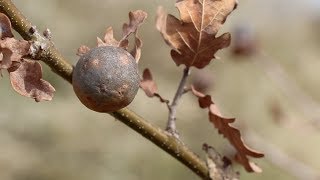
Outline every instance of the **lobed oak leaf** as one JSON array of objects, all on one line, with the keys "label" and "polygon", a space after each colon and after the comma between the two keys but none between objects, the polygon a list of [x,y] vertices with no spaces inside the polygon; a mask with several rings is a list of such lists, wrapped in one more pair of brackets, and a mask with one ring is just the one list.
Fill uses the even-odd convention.
[{"label": "lobed oak leaf", "polygon": [[121,42],[121,43],[114,38],[113,28],[112,27],[108,27],[106,30],[104,37],[104,39],[103,40],[98,37],[97,38],[97,44],[98,48],[100,46],[106,46],[123,47],[125,49],[127,48],[128,44],[128,42]]},{"label": "lobed oak leaf", "polygon": [[243,165],[245,169],[249,172],[261,172],[261,170],[258,166],[248,160],[247,156],[255,157],[256,158],[260,158],[264,156],[265,155],[252,149],[245,145],[241,137],[241,134],[239,130],[229,124],[234,123],[235,119],[236,118],[226,118],[222,116],[218,108],[214,103],[209,95],[205,95],[202,93],[198,91],[192,86],[191,89],[193,94],[197,97],[199,102],[199,106],[202,108],[208,108],[209,121],[217,128],[219,133],[223,135],[231,144],[237,151],[236,158],[235,158],[239,163]]},{"label": "lobed oak leaf", "polygon": [[15,61],[13,61],[11,65],[7,70],[8,72],[12,72],[15,71],[20,67],[21,63],[19,60],[19,62]]},{"label": "lobed oak leaf", "polygon": [[107,45],[103,40],[98,37],[96,38],[97,40],[97,45],[98,47],[103,46],[107,46]]},{"label": "lobed oak leaf", "polygon": [[249,159],[245,156],[242,155],[238,153],[235,156],[235,160],[239,163],[243,165],[247,171],[252,172],[261,173],[262,171],[262,170],[258,165],[253,162],[249,161]]},{"label": "lobed oak leaf", "polygon": [[137,31],[137,30],[142,24],[147,17],[147,13],[141,10],[135,10],[137,11],[129,12],[129,23],[124,23],[122,28],[123,32],[123,38],[121,39],[127,39],[130,34],[138,32]]},{"label": "lobed oak leaf", "polygon": [[12,63],[11,56],[12,58],[13,52],[11,50],[7,49],[3,49],[1,50],[2,56],[2,60],[0,65],[0,69],[6,69],[10,68],[10,67]]},{"label": "lobed oak leaf", "polygon": [[155,97],[159,98],[160,102],[162,102],[167,104],[170,102],[162,97],[158,92],[158,89],[156,84],[152,77],[152,75],[149,69],[147,67],[143,72],[143,78],[140,82],[140,87],[145,93],[148,97]]},{"label": "lobed oak leaf", "polygon": [[216,35],[229,14],[233,11],[236,5],[236,0],[181,0],[176,2],[176,6],[180,13],[181,21],[172,15],[168,15],[160,8],[158,11],[156,22],[156,26],[162,35],[166,43],[172,47],[171,56],[177,65],[183,64],[189,67],[194,66],[198,68],[202,68],[209,64],[210,61],[215,58],[215,54],[217,51],[230,45],[230,34],[226,33],[218,37]]},{"label": "lobed oak leaf", "polygon": [[136,63],[138,63],[140,59],[141,55],[142,42],[140,38],[137,36],[135,36],[135,46],[131,52],[129,53],[136,59]]},{"label": "lobed oak leaf", "polygon": [[9,70],[11,84],[14,90],[20,94],[20,95],[33,98],[37,102],[44,100],[48,100],[46,101],[52,100],[53,94],[55,90],[53,86],[49,83],[46,81],[42,79],[42,69],[40,63],[39,63],[35,61],[22,59],[20,65],[16,70],[12,71]]},{"label": "lobed oak leaf", "polygon": [[10,20],[5,14],[1,13],[0,14],[0,39],[6,38],[10,38],[14,36],[13,35],[11,29],[12,29]]},{"label": "lobed oak leaf", "polygon": [[209,117],[210,122],[214,124],[214,126],[218,129],[219,133],[229,140],[229,141],[234,147],[237,151],[236,158],[237,162],[243,165],[245,169],[249,172],[261,172],[261,170],[257,165],[253,166],[255,164],[251,162],[250,162],[247,156],[258,158],[265,156],[261,153],[249,148],[247,145],[245,145],[241,137],[240,131],[234,127],[229,124],[234,123],[235,119],[233,118],[225,118],[220,115],[221,114],[215,114],[218,113],[217,109],[215,105],[211,105],[213,106],[210,106]]},{"label": "lobed oak leaf", "polygon": [[[134,57],[137,63],[138,63],[139,60],[141,56],[142,40],[138,37],[137,32],[138,28],[139,28],[147,17],[147,13],[141,10],[135,10],[137,11],[129,12],[129,21],[128,23],[124,23],[122,29],[123,31],[121,40],[119,41],[114,38],[113,28],[109,26],[106,30],[103,40],[98,37],[97,38],[97,46],[109,46],[120,47],[126,50]],[[131,34],[134,34],[134,45],[132,50],[128,51],[129,46],[129,39],[128,39]],[[81,52],[78,51],[79,54],[82,55]]]},{"label": "lobed oak leaf", "polygon": [[123,26],[122,31],[123,29],[123,37],[121,41],[120,40],[120,45],[124,40],[128,40],[128,36],[133,33],[135,37],[134,46],[133,50],[130,52],[133,57],[135,58],[137,63],[138,63],[141,56],[142,41],[141,40],[137,35],[137,31],[139,27],[140,27],[147,17],[147,13],[141,10],[135,10],[137,11],[129,12],[129,23],[124,23]]},{"label": "lobed oak leaf", "polygon": [[154,80],[153,79],[152,75],[149,69],[147,67],[143,72],[143,76],[141,77],[143,77],[140,83],[140,86],[148,97],[153,97],[154,95],[158,90],[157,86]]},{"label": "lobed oak leaf", "polygon": [[[19,68],[19,67],[21,63],[21,62],[14,61],[10,64],[12,65],[8,68],[7,67],[8,72],[12,72]],[[0,69],[0,76],[3,77],[3,73],[2,75],[1,67]],[[0,65],[2,63],[1,59],[0,61]]]},{"label": "lobed oak leaf", "polygon": [[105,44],[108,46],[113,46],[118,47],[119,45],[119,41],[118,41],[114,38],[113,29],[112,27],[108,27],[105,34],[104,39]]},{"label": "lobed oak leaf", "polygon": [[21,57],[27,55],[29,52],[30,47],[30,43],[28,41],[22,40],[17,40],[13,38],[3,38],[5,39],[0,39],[0,52],[1,52],[3,56],[2,61],[0,65],[0,69],[9,69],[13,61],[20,61]]},{"label": "lobed oak leaf", "polygon": [[126,40],[121,40],[123,41],[119,42],[119,47],[124,48],[122,49],[128,50],[129,42],[129,40],[128,39],[124,39]]}]

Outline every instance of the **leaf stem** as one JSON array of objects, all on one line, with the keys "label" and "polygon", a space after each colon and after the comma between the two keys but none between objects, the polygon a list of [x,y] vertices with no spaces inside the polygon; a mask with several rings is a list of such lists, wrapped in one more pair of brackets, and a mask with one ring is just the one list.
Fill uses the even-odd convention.
[{"label": "leaf stem", "polygon": [[168,104],[169,112],[167,124],[166,130],[174,136],[178,138],[180,137],[176,128],[176,117],[177,107],[180,99],[184,93],[185,91],[185,87],[187,80],[187,79],[190,74],[190,67],[188,67],[186,66],[183,72],[182,78],[181,79],[179,85],[172,102],[169,106]]},{"label": "leaf stem", "polygon": [[[156,145],[168,153],[187,167],[200,177],[204,179],[210,179],[207,166],[203,160],[202,160],[186,146],[174,137],[169,135],[158,127],[156,127],[138,115],[126,108],[125,108],[109,114],[111,115]],[[0,12],[5,13],[10,19],[14,28],[25,40],[42,41],[44,37],[36,33],[30,33],[30,29],[33,28],[31,24],[14,5],[11,0],[0,0]],[[57,74],[66,80],[71,84],[72,82],[72,70],[73,68],[58,51],[54,46],[52,42],[48,40],[49,45],[45,53],[39,53],[39,58],[49,66]],[[184,75],[177,91],[174,104],[172,102],[173,118],[175,115],[175,109],[178,101],[183,91],[184,85],[189,72],[189,68],[185,68]]]}]

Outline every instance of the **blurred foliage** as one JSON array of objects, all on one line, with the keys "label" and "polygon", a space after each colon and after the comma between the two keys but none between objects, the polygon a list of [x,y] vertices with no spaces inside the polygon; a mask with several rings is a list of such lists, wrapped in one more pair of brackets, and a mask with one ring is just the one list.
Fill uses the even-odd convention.
[{"label": "blurred foliage", "polygon": [[[66,179],[70,180],[101,179],[197,179],[194,174],[167,154],[143,138],[108,115],[91,112],[81,105],[73,93],[71,86],[53,73],[46,67],[44,73],[45,78],[55,86],[57,91],[53,101],[37,103],[18,95],[10,88],[7,75],[1,78],[0,139],[0,179],[9,180],[37,180]],[[263,67],[256,66],[253,62],[257,56],[237,58],[231,55],[231,47],[219,52],[220,60],[216,60],[207,68],[214,80],[214,86],[210,91],[215,101],[221,108],[224,114],[238,119],[237,123],[241,127],[243,123],[264,138],[265,143],[272,143],[289,155],[309,165],[315,169],[320,169],[319,155],[320,141],[319,130],[310,125],[310,114],[306,114],[291,100],[296,97],[290,97],[283,91],[262,71]],[[146,66],[151,69],[159,87],[159,91],[164,97],[172,98],[182,71],[182,67],[176,67],[169,54],[169,50],[156,30],[154,22],[157,6],[162,5],[172,13],[177,14],[172,1],[153,0],[149,1],[137,0],[116,1],[108,0],[66,0],[26,0],[24,1],[14,1],[24,14],[41,30],[48,28],[53,32],[53,40],[59,50],[73,65],[77,61],[76,50],[82,44],[94,46],[96,36],[102,36],[107,26],[113,26],[117,33],[126,21],[130,10],[143,9],[150,15],[140,31],[144,43],[140,67],[141,72]],[[317,0],[303,1],[276,0],[264,1],[243,0],[236,11],[229,17],[222,31],[232,31],[235,26],[242,24],[250,26],[257,34],[260,48],[271,57],[270,61],[279,64],[300,87],[315,100],[320,101],[320,87],[319,78],[320,56],[319,29],[320,15]],[[215,147],[222,153],[231,154],[230,146],[208,122],[206,113],[199,108],[195,108],[196,98],[185,94],[178,112],[178,125],[183,141],[202,157],[201,145],[205,142]],[[130,108],[153,123],[164,128],[167,117],[167,110],[165,106],[139,92]],[[273,178],[285,180],[295,179],[282,168],[270,163],[267,157],[257,161],[264,171],[262,174],[248,174],[240,167],[236,167],[242,175],[242,179],[269,179]],[[279,103],[286,115],[287,121],[280,125],[274,122],[268,106],[275,101]]]}]

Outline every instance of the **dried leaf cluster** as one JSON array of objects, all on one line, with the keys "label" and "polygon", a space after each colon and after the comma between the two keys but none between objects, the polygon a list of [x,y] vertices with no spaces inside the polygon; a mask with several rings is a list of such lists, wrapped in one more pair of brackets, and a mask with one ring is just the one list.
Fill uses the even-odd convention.
[{"label": "dried leaf cluster", "polygon": [[232,12],[237,3],[233,0],[185,0],[176,2],[176,6],[180,13],[181,19],[178,19],[172,15],[168,14],[160,7],[158,11],[156,26],[162,35],[166,43],[172,48],[171,53],[172,58],[177,65],[183,64],[189,67],[193,66],[198,68],[202,68],[209,64],[210,61],[214,58],[217,51],[230,45],[230,34],[226,33],[216,38],[218,31],[226,19],[228,15]]},{"label": "dried leaf cluster", "polygon": [[1,55],[0,64],[0,70],[7,70],[9,74],[12,87],[15,91],[24,96],[33,98],[37,102],[44,100],[51,100],[53,96],[53,93],[55,90],[51,84],[46,81],[42,79],[42,69],[40,63],[33,60],[25,59],[30,54],[30,50],[31,42],[23,40],[18,40],[14,38],[11,29],[11,24],[9,19],[5,14],[0,13],[0,24],[1,28],[0,41],[0,51]]},{"label": "dried leaf cluster", "polygon": [[149,69],[145,69],[143,72],[143,74],[142,79],[140,83],[140,87],[145,93],[148,97],[158,97],[161,103],[162,102],[168,104],[169,102],[170,101],[165,99],[158,93],[158,89],[156,84]]},{"label": "dried leaf cluster", "polygon": [[[234,10],[237,5],[236,0],[177,0],[176,5],[180,13],[180,19],[164,12],[163,8],[159,8],[156,21],[156,26],[166,43],[172,48],[171,52],[171,56],[173,60],[178,66],[182,64],[188,68],[192,67],[203,68],[209,64],[211,60],[215,58],[215,53],[221,49],[229,46],[231,37],[229,33],[225,33],[218,37],[216,35],[230,13]],[[214,103],[210,95],[206,95],[198,91],[191,85],[191,88],[192,94],[198,98],[199,106],[208,109],[209,120],[219,132],[221,134],[226,138],[237,151],[235,158],[236,161],[243,165],[248,172],[261,172],[261,169],[255,164],[249,161],[248,156],[259,158],[264,156],[264,154],[258,152],[245,145],[241,137],[240,131],[231,125],[236,119],[223,117]],[[156,84],[153,80],[150,70],[146,69],[143,74],[143,78],[140,85],[148,97],[158,97],[162,103],[164,98],[159,95]]]},{"label": "dried leaf cluster", "polygon": [[[129,12],[129,23],[124,23],[122,29],[122,37],[119,41],[115,39],[112,27],[108,27],[106,30],[103,40],[98,37],[97,38],[97,46],[109,46],[120,47],[126,50],[130,52],[131,56],[135,57],[137,64],[141,56],[141,52],[142,42],[137,33],[138,29],[142,24],[147,17],[147,13],[141,10],[135,10],[137,11]],[[81,56],[90,50],[90,48],[86,46],[82,45],[78,50],[77,55]],[[134,36],[134,47],[131,51],[127,49],[129,48],[129,37],[132,33]]]}]

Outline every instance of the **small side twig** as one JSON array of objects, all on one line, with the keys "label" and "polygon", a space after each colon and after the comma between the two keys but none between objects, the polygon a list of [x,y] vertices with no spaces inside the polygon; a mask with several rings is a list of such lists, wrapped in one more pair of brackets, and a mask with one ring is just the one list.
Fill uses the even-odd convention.
[{"label": "small side twig", "polygon": [[179,138],[179,136],[178,132],[176,128],[176,117],[177,107],[180,99],[185,92],[185,87],[187,80],[187,79],[190,74],[190,67],[185,67],[182,77],[177,90],[173,99],[172,103],[168,105],[169,110],[169,114],[167,124],[166,130],[171,134],[177,138]]},{"label": "small side twig", "polygon": [[[129,127],[168,153],[187,167],[200,177],[204,179],[210,179],[207,166],[203,160],[202,160],[186,146],[178,141],[177,142],[175,137],[169,135],[159,128],[154,126],[144,119],[133,112],[126,108],[121,109],[110,114]],[[15,30],[26,40],[38,41],[42,41],[44,37],[35,36],[35,34],[28,31],[32,28],[31,22],[29,22],[15,6],[11,0],[0,0],[0,11],[9,17]],[[47,40],[48,45],[46,51],[39,54],[39,58],[49,66],[56,73],[70,83],[72,83],[72,72],[73,68],[58,51],[50,40]],[[186,68],[183,83],[180,84],[176,97],[175,103],[171,103],[174,109],[182,93],[186,79],[189,73],[189,69]],[[175,115],[175,109],[174,111],[173,118]]]}]

